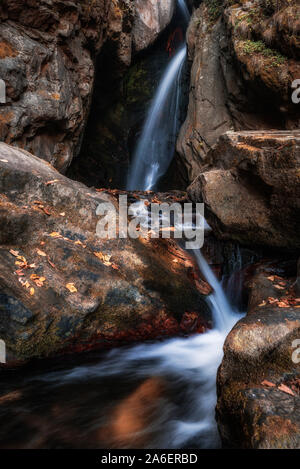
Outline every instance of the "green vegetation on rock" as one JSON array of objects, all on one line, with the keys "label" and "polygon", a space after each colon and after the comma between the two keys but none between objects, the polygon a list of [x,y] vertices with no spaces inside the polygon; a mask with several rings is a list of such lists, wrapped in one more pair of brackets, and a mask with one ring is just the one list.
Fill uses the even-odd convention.
[{"label": "green vegetation on rock", "polygon": [[283,55],[277,51],[273,49],[267,47],[263,41],[255,41],[247,40],[241,42],[241,46],[244,54],[252,55],[253,54],[260,54],[267,58],[271,59],[270,66],[279,66],[285,63],[287,59]]},{"label": "green vegetation on rock", "polygon": [[207,9],[210,21],[213,22],[217,21],[217,20],[220,16],[222,12],[223,2],[223,0],[205,0],[205,4],[207,7]]}]

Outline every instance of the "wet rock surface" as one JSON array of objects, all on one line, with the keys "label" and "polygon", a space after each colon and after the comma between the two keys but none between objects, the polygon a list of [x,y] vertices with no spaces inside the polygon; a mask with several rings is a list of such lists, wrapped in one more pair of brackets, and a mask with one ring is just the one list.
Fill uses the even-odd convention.
[{"label": "wet rock surface", "polygon": [[101,218],[95,214],[99,204],[111,203],[117,207],[116,193],[92,190],[61,175],[48,164],[25,151],[0,143],[0,191],[1,195],[0,216],[0,249],[1,265],[0,282],[1,338],[6,342],[9,361],[43,357],[65,352],[73,352],[120,343],[205,330],[209,316],[204,298],[210,291],[188,253],[182,250],[174,240],[150,239],[116,239],[102,240],[96,236],[96,225]]},{"label": "wet rock surface", "polygon": [[[249,296],[248,315],[238,322],[227,338],[224,347],[224,358],[218,374],[218,395],[217,420],[224,447],[237,448],[300,448],[300,402],[297,384],[300,378],[299,367],[296,360],[297,351],[294,341],[300,337],[300,300],[295,293],[295,261],[288,266],[278,263],[270,262],[257,265],[252,279],[248,282]],[[294,268],[294,275],[290,276]]]},{"label": "wet rock surface", "polygon": [[191,185],[188,190],[189,195],[194,202],[203,200],[206,205],[206,216],[216,235],[226,239],[233,239],[247,245],[258,245],[295,250],[299,249],[300,219],[300,188],[299,179],[300,157],[299,132],[280,132],[255,131],[251,132],[229,132],[222,136],[215,147],[208,154],[205,161],[206,165],[200,174]]}]

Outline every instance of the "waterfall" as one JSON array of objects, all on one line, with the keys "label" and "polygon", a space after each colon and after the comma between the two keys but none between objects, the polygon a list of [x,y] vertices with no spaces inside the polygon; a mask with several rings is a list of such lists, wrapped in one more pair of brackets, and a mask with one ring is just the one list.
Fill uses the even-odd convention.
[{"label": "waterfall", "polygon": [[189,23],[190,18],[190,14],[187,6],[185,2],[185,0],[178,0],[178,4],[181,11],[187,24]]},{"label": "waterfall", "polygon": [[214,327],[219,330],[228,330],[228,328],[232,327],[232,318],[235,318],[236,316],[233,312],[228,300],[222,287],[221,283],[219,283],[204,257],[200,251],[195,251],[195,256],[200,270],[203,274],[207,281],[211,286],[213,288],[213,292],[208,298],[211,308],[213,316],[214,323]]},{"label": "waterfall", "polygon": [[[177,52],[167,67],[166,71],[163,75],[152,103],[143,129],[135,151],[131,168],[128,175],[127,186],[127,190],[149,190],[154,188],[160,177],[164,175],[168,168],[174,155],[176,140],[179,131],[180,119],[181,81],[183,66],[187,53],[186,45],[183,45]],[[184,0],[178,0],[180,9],[187,24],[190,16]]]},{"label": "waterfall", "polygon": [[186,46],[184,45],[176,54],[169,64],[160,84],[152,104],[143,130],[135,152],[131,169],[129,174],[127,188],[129,190],[149,190],[153,188],[160,177],[164,175],[173,157],[175,148],[176,139],[179,128],[180,82],[182,67],[186,57]]}]

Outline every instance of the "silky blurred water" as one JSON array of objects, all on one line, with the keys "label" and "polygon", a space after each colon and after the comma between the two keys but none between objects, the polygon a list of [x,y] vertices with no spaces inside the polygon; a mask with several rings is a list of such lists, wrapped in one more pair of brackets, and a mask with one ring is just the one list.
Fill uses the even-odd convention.
[{"label": "silky blurred water", "polygon": [[[187,48],[184,43],[176,53],[168,65],[163,75],[156,92],[151,105],[140,137],[135,150],[128,177],[127,184],[127,190],[149,190],[154,189],[158,181],[166,172],[174,156],[176,141],[180,126],[180,106],[182,90],[181,82],[183,66],[187,55]],[[184,0],[178,0],[179,9],[187,27],[190,17],[188,9]]]},{"label": "silky blurred water", "polygon": [[200,268],[215,291],[208,299],[212,314],[214,326],[209,332],[187,338],[168,339],[164,341],[114,349],[104,354],[91,354],[80,359],[74,367],[71,360],[65,365],[61,363],[52,365],[50,371],[44,372],[39,369],[25,371],[21,374],[9,373],[2,380],[0,400],[0,448],[25,448],[218,448],[220,444],[215,417],[216,393],[216,374],[223,355],[222,347],[227,334],[242,315],[231,309],[220,284],[200,252],[194,252]]}]

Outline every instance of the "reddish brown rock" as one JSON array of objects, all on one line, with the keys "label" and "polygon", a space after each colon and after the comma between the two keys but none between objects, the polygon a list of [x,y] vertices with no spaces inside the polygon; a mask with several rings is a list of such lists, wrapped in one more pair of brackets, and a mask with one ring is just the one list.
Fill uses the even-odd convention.
[{"label": "reddish brown rock", "polygon": [[47,163],[26,152],[0,143],[0,311],[0,336],[6,343],[9,360],[25,360],[35,357],[42,357],[141,340],[188,332],[179,325],[186,313],[202,319],[187,331],[196,332],[210,317],[204,297],[210,290],[205,282],[200,279],[198,269],[190,255],[179,247],[174,240],[150,239],[114,239],[102,240],[96,236],[96,226],[99,220],[96,211],[99,204],[110,202],[116,206],[117,201],[113,192],[97,192],[62,176]]},{"label": "reddish brown rock", "polygon": [[300,377],[299,366],[293,359],[295,348],[294,340],[300,339],[300,299],[296,297],[294,287],[295,277],[286,277],[281,266],[273,267],[270,263],[258,266],[254,276],[248,285],[250,297],[249,302],[248,315],[237,324],[226,339],[224,350],[224,358],[218,374],[218,396],[217,419],[224,446],[234,448],[300,448],[300,397],[297,391],[297,383]]},{"label": "reddish brown rock", "polygon": [[299,177],[300,165],[300,135],[298,131],[290,132],[278,132],[254,131],[252,132],[229,132],[221,137],[217,145],[208,154],[206,158],[206,166],[200,174],[188,189],[189,195],[194,202],[203,200],[206,205],[206,216],[209,223],[217,235],[224,239],[233,239],[248,245],[257,245],[297,250],[300,246],[300,181]]}]

